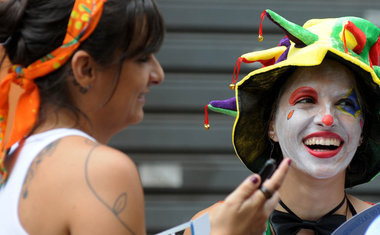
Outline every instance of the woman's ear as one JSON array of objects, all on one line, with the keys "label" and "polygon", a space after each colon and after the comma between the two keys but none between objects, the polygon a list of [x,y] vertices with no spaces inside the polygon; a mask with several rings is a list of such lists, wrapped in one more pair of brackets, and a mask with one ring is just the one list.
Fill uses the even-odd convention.
[{"label": "woman's ear", "polygon": [[275,129],[275,123],[272,119],[272,121],[270,121],[269,125],[268,134],[269,138],[273,140],[274,142],[278,142],[278,140]]},{"label": "woman's ear", "polygon": [[83,94],[84,94],[90,89],[94,79],[94,63],[92,58],[86,51],[80,50],[76,52],[75,52],[72,58],[71,63],[73,74],[74,75],[73,80],[74,85],[79,86],[79,91]]}]

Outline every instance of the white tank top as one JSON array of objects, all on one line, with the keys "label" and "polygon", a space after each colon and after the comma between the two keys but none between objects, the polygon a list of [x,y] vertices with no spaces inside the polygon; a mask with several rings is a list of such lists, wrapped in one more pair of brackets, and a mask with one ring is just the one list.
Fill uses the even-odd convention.
[{"label": "white tank top", "polygon": [[[18,214],[18,208],[19,200],[24,180],[31,164],[41,150],[54,141],[67,136],[82,136],[96,141],[91,137],[82,131],[75,129],[60,128],[51,130],[28,137],[25,142],[23,147],[20,152],[12,171],[5,185],[0,188],[0,235],[26,235],[28,234],[21,225]],[[17,148],[18,142],[11,147],[11,152]]]}]

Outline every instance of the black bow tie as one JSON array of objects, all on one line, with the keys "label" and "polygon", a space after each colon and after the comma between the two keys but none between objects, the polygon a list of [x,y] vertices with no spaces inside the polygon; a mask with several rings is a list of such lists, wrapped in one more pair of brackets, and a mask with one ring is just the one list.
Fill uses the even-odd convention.
[{"label": "black bow tie", "polygon": [[274,231],[276,235],[291,235],[296,234],[299,230],[304,229],[310,229],[314,231],[316,235],[328,235],[330,234],[343,223],[346,221],[346,216],[342,215],[333,215],[344,203],[346,198],[344,198],[340,204],[320,219],[316,221],[302,220],[296,215],[281,201],[280,202],[281,206],[290,213],[287,213],[275,210],[270,216],[270,222]]}]

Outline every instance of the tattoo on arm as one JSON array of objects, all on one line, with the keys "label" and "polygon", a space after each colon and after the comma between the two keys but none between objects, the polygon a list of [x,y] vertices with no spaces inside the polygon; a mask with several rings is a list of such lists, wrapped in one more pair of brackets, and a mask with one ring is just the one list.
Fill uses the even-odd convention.
[{"label": "tattoo on arm", "polygon": [[88,186],[97,199],[106,207],[107,207],[123,226],[130,233],[134,235],[136,234],[127,224],[125,221],[123,221],[119,215],[126,207],[127,205],[127,193],[125,192],[121,193],[117,198],[112,204],[112,206],[106,202],[105,201],[96,191],[91,183],[89,178],[88,167],[89,161],[92,155],[92,153],[98,145],[91,142],[91,145],[93,145],[92,149],[90,150],[86,159],[84,173],[85,171],[85,176]]},{"label": "tattoo on arm", "polygon": [[35,158],[32,163],[24,180],[22,192],[22,198],[25,200],[28,196],[29,192],[28,187],[31,181],[34,177],[36,171],[37,171],[40,164],[46,157],[49,157],[53,155],[53,153],[56,149],[60,141],[60,139],[59,139],[55,141],[46,146]]}]

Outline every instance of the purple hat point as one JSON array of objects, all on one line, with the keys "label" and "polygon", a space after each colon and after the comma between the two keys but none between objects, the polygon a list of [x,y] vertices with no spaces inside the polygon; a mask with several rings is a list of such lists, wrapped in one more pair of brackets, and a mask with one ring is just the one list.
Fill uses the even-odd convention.
[{"label": "purple hat point", "polygon": [[210,102],[210,103],[213,107],[225,109],[232,110],[236,111],[236,99],[237,98],[233,97],[232,98],[224,100],[215,100]]}]

